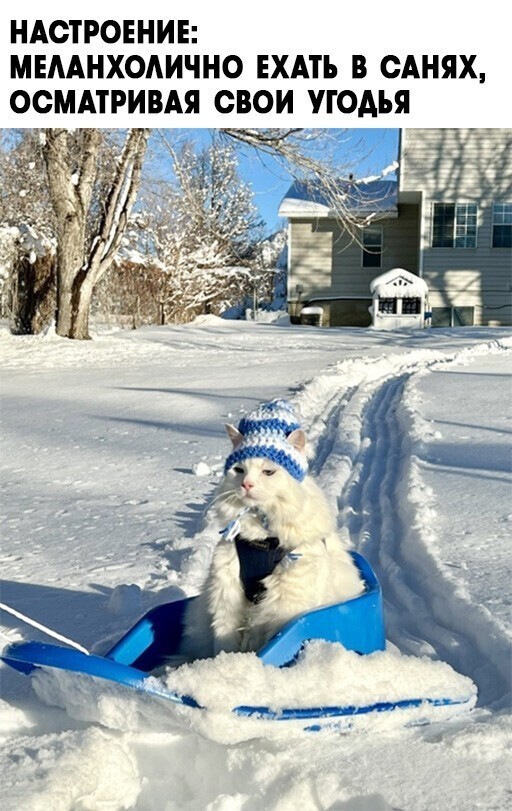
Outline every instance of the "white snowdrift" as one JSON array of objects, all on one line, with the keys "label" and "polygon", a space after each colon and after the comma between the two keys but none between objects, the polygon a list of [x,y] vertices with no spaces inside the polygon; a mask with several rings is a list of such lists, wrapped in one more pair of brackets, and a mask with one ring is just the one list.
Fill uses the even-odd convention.
[{"label": "white snowdrift", "polygon": [[279,668],[263,664],[255,653],[222,653],[213,659],[197,661],[169,672],[165,679],[167,687],[183,695],[191,695],[203,706],[216,712],[230,710],[238,706],[264,706],[276,712],[289,708],[367,706],[382,702],[396,702],[408,699],[447,698],[470,702],[466,709],[476,703],[476,688],[470,679],[457,673],[444,662],[402,655],[397,651],[383,651],[363,656],[345,649],[340,645],[319,640],[309,643],[293,667]]}]

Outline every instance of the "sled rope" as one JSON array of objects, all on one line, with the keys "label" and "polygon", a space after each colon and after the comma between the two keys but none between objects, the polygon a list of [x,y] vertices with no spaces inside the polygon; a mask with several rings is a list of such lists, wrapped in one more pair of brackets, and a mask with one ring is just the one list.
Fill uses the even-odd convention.
[{"label": "sled rope", "polygon": [[58,633],[44,625],[28,617],[20,612],[5,604],[0,602],[0,610],[3,610],[39,630],[47,635],[67,644],[72,647],[85,654],[90,655],[89,651],[74,641]]}]

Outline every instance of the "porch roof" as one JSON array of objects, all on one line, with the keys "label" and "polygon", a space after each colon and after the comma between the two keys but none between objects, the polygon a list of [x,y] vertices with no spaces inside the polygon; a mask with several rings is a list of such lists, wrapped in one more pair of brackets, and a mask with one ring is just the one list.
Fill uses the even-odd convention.
[{"label": "porch roof", "polygon": [[[371,217],[377,219],[398,217],[398,185],[396,180],[377,180],[359,183],[356,181],[340,180],[338,193],[342,192],[349,212],[362,220]],[[309,217],[322,218],[336,217],[337,215],[325,191],[318,180],[308,181],[295,181],[291,186],[282,201],[279,210],[279,216],[291,218],[305,218]]]}]

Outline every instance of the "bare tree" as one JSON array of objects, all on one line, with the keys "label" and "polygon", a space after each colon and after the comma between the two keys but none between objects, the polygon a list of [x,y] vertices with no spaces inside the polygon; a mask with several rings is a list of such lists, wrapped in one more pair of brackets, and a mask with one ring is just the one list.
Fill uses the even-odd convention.
[{"label": "bare tree", "polygon": [[62,128],[46,129],[43,151],[48,177],[49,194],[56,220],[57,250],[56,257],[57,297],[56,332],[63,337],[85,339],[89,337],[89,312],[94,287],[109,268],[118,250],[139,187],[144,156],[150,129],[132,129],[128,131],[122,151],[117,161],[112,181],[102,205],[97,229],[91,239],[87,237],[87,224],[94,204],[93,193],[97,177],[99,152],[102,135],[99,129],[83,129],[72,133]]},{"label": "bare tree", "polygon": [[[364,141],[351,145],[350,155],[343,164],[337,151],[340,143],[349,131],[311,130],[302,128],[236,129],[219,129],[220,136],[255,149],[257,153],[270,156],[289,174],[301,183],[304,193],[327,207],[331,216],[335,217],[351,238],[360,241],[361,231],[373,216],[368,214],[368,203],[377,206],[385,200],[385,192],[381,200],[373,193],[371,199],[363,195],[361,187],[353,177],[354,168],[359,158],[368,156]],[[384,174],[372,179],[379,179],[397,166],[393,165],[384,170]]]}]

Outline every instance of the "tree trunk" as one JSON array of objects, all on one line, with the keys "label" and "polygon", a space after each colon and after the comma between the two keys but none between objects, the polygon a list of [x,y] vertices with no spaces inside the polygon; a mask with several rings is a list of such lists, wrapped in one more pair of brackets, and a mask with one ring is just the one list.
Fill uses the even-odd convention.
[{"label": "tree trunk", "polygon": [[[84,265],[85,239],[85,223],[78,210],[74,215],[66,218],[58,236],[57,257],[57,297],[56,320],[56,333],[63,337],[76,338],[75,331],[75,326],[80,298],[80,289],[83,283],[83,276],[80,272]],[[84,334],[81,338],[88,338],[89,334]]]},{"label": "tree trunk", "polygon": [[85,340],[90,338],[89,329],[89,317],[93,291],[93,286],[89,277],[84,273],[79,273],[74,282],[72,313],[73,311],[71,330],[69,337],[74,339]]},{"label": "tree trunk", "polygon": [[47,129],[44,150],[50,195],[57,222],[57,299],[56,330],[58,335],[75,339],[89,339],[89,312],[94,287],[110,266],[120,245],[139,186],[144,156],[150,129],[133,129],[128,131],[122,154],[118,161],[110,190],[102,203],[103,215],[97,234],[89,234],[91,248],[86,248],[88,214],[91,204],[96,177],[101,134],[99,129],[80,130],[79,154],[77,159],[77,150],[71,155],[68,130],[62,129]]}]

